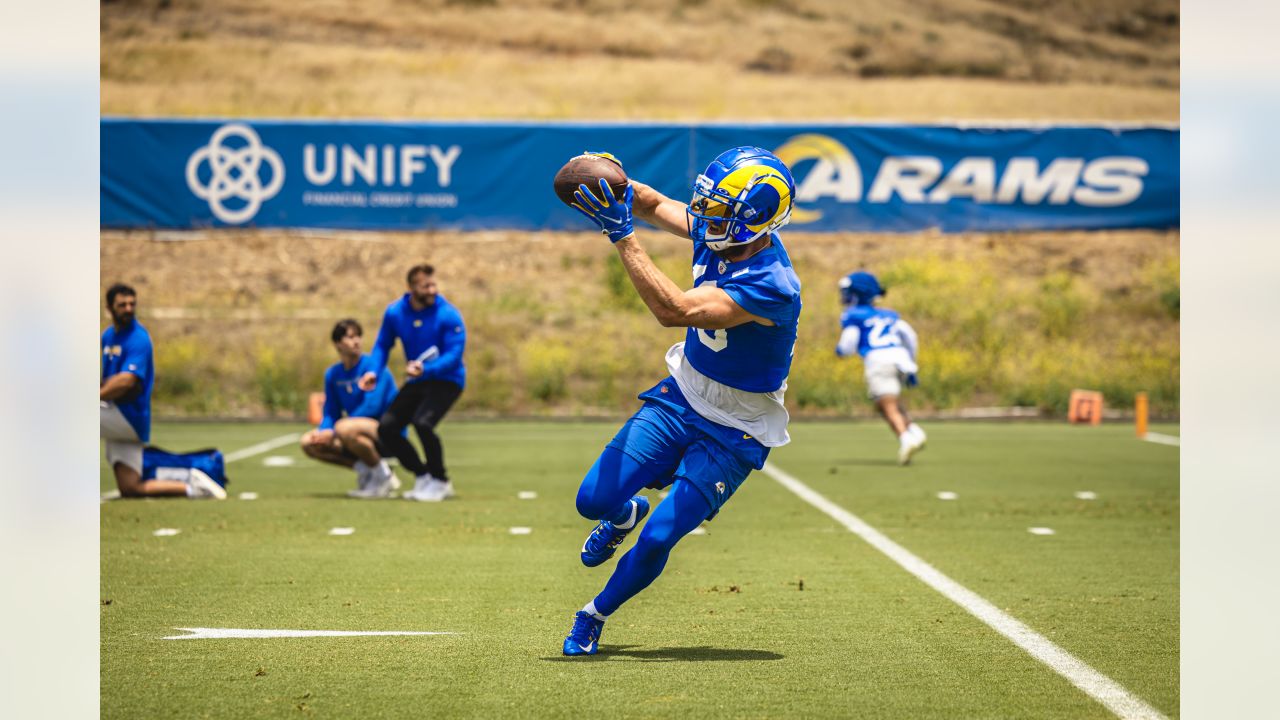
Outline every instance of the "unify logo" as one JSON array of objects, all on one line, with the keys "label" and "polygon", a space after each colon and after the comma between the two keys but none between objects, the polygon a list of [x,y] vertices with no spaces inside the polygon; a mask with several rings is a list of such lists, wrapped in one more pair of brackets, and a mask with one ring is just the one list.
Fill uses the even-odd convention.
[{"label": "unify logo", "polygon": [[[197,197],[208,202],[210,210],[217,219],[229,224],[240,224],[252,219],[259,211],[263,202],[275,196],[284,183],[284,168],[279,154],[263,144],[255,131],[246,124],[232,123],[221,127],[214,132],[208,144],[198,149],[190,156],[186,168],[186,179],[188,186]],[[269,171],[265,186],[261,174],[264,163]],[[206,183],[200,179],[206,166],[210,177]],[[240,140],[234,148],[225,141],[233,138]]]},{"label": "unify logo", "polygon": [[1142,158],[1125,156],[1100,157],[1089,161],[1076,157],[1057,157],[1042,168],[1035,157],[1010,157],[999,174],[995,157],[962,157],[944,173],[943,160],[930,156],[887,156],[882,160],[864,197],[863,169],[846,146],[825,134],[804,134],[792,137],[774,153],[793,170],[805,163],[813,163],[803,174],[798,174],[793,223],[815,222],[823,216],[820,210],[800,206],[828,198],[844,203],[887,203],[897,197],[901,202],[939,204],[962,198],[981,204],[1039,204],[1064,205],[1071,202],[1088,207],[1113,207],[1131,203],[1141,195],[1149,164]]}]

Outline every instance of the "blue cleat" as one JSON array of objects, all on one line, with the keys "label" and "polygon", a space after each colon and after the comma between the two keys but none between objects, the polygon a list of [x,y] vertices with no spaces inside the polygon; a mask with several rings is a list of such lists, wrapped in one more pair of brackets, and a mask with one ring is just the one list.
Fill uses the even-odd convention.
[{"label": "blue cleat", "polygon": [[596,567],[610,559],[628,534],[637,527],[650,511],[650,505],[645,497],[638,495],[631,498],[633,518],[630,529],[620,529],[608,521],[600,521],[585,541],[580,555],[582,563],[588,567]]},{"label": "blue cleat", "polygon": [[568,656],[595,655],[599,648],[598,644],[604,623],[585,611],[581,610],[575,614],[573,626],[570,633],[565,639],[563,647],[563,655]]}]

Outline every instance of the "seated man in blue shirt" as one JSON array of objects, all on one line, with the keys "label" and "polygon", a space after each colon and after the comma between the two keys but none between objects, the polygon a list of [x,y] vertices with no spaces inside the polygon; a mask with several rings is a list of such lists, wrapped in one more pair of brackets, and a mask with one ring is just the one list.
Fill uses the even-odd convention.
[{"label": "seated man in blue shirt", "polygon": [[356,469],[358,488],[347,493],[352,497],[367,499],[388,497],[399,484],[383,456],[378,440],[378,419],[390,405],[397,391],[395,380],[385,368],[381,368],[381,377],[374,392],[366,392],[359,387],[358,381],[362,375],[374,368],[372,358],[361,353],[363,329],[355,319],[342,319],[333,327],[331,337],[340,361],[326,370],[324,385],[325,400],[322,420],[319,427],[304,434],[301,439],[302,450],[312,459]]},{"label": "seated man in blue shirt", "polygon": [[102,359],[100,387],[100,433],[105,443],[107,460],[112,469],[121,496],[126,498],[173,496],[226,498],[225,490],[204,473],[190,473],[186,482],[169,479],[143,480],[143,449],[150,436],[150,404],[154,378],[153,348],[148,331],[136,320],[137,292],[127,284],[115,283],[106,292],[106,304],[112,318],[112,325],[103,332],[101,340]]},{"label": "seated man in blue shirt", "polygon": [[[398,337],[407,359],[405,385],[379,421],[379,438],[383,447],[400,461],[401,465],[415,475],[415,487],[402,495],[405,499],[437,503],[455,494],[445,468],[442,443],[434,429],[463,391],[466,373],[463,363],[466,335],[461,314],[439,291],[432,265],[420,264],[411,268],[407,274],[408,292],[387,307],[371,357],[371,368],[359,380],[360,387],[368,392],[384,382],[377,373],[385,373],[389,355]],[[427,457],[421,458],[403,433],[408,425],[414,426]]]}]

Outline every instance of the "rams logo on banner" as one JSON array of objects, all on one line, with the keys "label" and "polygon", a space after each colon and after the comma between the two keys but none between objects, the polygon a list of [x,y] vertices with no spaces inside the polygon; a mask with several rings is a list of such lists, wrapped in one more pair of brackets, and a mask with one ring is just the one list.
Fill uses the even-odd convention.
[{"label": "rams logo on banner", "polygon": [[821,210],[801,208],[801,203],[812,202],[822,197],[833,197],[842,202],[858,202],[862,195],[862,177],[860,169],[854,157],[847,147],[829,136],[818,134],[803,134],[791,138],[773,153],[794,171],[797,164],[807,161],[816,161],[802,179],[798,178],[794,208],[792,212],[792,222],[799,223],[814,222],[822,218]]}]

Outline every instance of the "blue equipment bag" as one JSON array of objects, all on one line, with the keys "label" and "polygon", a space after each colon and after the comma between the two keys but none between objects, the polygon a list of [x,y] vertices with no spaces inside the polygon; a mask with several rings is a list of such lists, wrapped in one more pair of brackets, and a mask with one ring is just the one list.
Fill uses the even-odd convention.
[{"label": "blue equipment bag", "polygon": [[158,470],[187,469],[196,469],[205,473],[223,488],[230,482],[225,473],[225,462],[222,454],[218,449],[210,448],[184,453],[176,453],[152,446],[146,446],[143,453],[143,467],[142,480],[156,479]]}]

